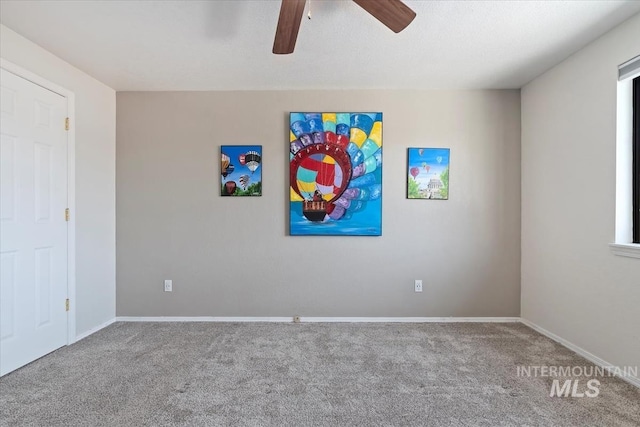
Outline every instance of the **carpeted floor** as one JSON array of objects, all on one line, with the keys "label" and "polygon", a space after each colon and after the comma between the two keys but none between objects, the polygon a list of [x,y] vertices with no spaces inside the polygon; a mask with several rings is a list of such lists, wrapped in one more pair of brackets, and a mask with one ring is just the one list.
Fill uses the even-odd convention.
[{"label": "carpeted floor", "polygon": [[[474,323],[442,324],[370,324],[177,323],[116,323],[69,347],[65,347],[0,379],[0,425],[5,426],[326,426],[640,426],[640,390],[613,377],[601,377],[598,397],[549,397],[552,377],[518,377],[517,365],[550,366],[593,366],[575,354],[521,324]],[[581,390],[588,378],[580,378]]]}]

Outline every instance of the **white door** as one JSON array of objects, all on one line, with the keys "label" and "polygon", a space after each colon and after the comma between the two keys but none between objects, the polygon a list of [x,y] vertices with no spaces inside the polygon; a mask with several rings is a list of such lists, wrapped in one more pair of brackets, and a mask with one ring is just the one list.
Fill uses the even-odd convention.
[{"label": "white door", "polygon": [[65,129],[67,106],[66,98],[2,69],[0,77],[1,94],[0,217],[0,376],[10,372],[66,344],[67,340],[67,314],[65,305],[67,296],[67,223],[65,217],[67,202],[67,137]]}]

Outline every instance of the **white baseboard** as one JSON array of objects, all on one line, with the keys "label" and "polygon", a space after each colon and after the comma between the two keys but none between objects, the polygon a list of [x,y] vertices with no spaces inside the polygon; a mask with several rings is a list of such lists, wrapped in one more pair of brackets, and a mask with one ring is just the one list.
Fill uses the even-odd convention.
[{"label": "white baseboard", "polygon": [[78,335],[76,337],[74,342],[77,342],[89,336],[110,325],[117,321],[117,320],[118,319],[114,318],[106,322],[89,330]]},{"label": "white baseboard", "polygon": [[[608,369],[614,365],[596,356],[584,349],[566,340],[551,332],[524,318],[520,318],[520,322],[543,335],[553,340],[591,362],[596,366]],[[617,376],[621,379],[639,388],[640,388],[640,378],[632,376]]]},{"label": "white baseboard", "polygon": [[293,318],[291,317],[229,317],[207,316],[188,317],[182,316],[153,316],[145,317],[125,316],[123,317],[117,317],[115,321],[128,322],[275,322],[279,323],[292,322]]},{"label": "white baseboard", "polygon": [[514,317],[306,317],[302,316],[300,319],[301,322],[315,323],[402,323],[509,323],[518,322],[520,318]]},{"label": "white baseboard", "polygon": [[[513,323],[521,320],[517,317],[310,317],[300,316],[300,323],[414,323],[447,323],[470,322],[478,323],[482,322],[493,323]],[[156,317],[135,317],[128,316],[124,317],[117,317],[115,321],[130,322],[270,322],[289,323],[293,322],[293,317],[211,317],[207,316],[197,317],[164,316]]]}]

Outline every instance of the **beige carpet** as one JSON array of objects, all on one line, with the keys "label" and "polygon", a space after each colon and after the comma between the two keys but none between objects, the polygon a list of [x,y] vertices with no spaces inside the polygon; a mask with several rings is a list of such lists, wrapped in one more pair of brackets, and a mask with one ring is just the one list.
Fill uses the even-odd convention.
[{"label": "beige carpet", "polygon": [[[640,426],[640,390],[613,377],[598,378],[600,384],[598,397],[549,397],[552,377],[518,377],[517,366],[593,366],[582,358],[521,324],[362,324],[176,323],[117,323],[69,347],[65,347],[0,379],[0,426],[14,426],[360,426]],[[581,390],[588,378],[579,378]]]}]

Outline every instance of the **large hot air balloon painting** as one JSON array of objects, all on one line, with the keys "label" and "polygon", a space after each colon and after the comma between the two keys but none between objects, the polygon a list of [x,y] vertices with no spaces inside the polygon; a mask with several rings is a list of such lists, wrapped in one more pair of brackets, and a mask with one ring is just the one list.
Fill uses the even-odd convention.
[{"label": "large hot air balloon painting", "polygon": [[446,148],[408,148],[408,154],[407,177],[407,198],[416,199],[431,199],[448,200],[449,196],[449,173],[450,149]]},{"label": "large hot air balloon painting", "polygon": [[382,232],[382,113],[297,113],[290,113],[289,149],[290,153],[290,235],[358,235],[379,236]]},{"label": "large hot air balloon painting", "polygon": [[261,177],[262,167],[262,146],[250,145],[223,145],[221,148],[220,165],[221,183],[221,196],[262,196],[262,181]]}]

